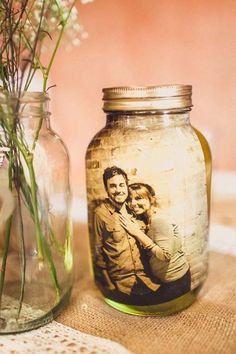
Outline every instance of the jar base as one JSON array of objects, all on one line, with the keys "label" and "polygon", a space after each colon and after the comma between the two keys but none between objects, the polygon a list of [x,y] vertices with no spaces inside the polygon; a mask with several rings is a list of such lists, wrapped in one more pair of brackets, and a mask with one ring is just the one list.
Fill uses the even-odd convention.
[{"label": "jar base", "polygon": [[[65,308],[68,305],[71,293],[71,287],[62,297],[58,303],[49,311],[45,311],[39,310],[26,304],[21,305],[24,312],[24,317],[20,316],[18,320],[12,317],[8,307],[5,311],[8,311],[8,316],[4,318],[4,308],[0,314],[0,334],[14,334],[29,331],[40,327],[49,323],[59,315]],[[12,306],[15,313],[14,304],[15,300],[8,297],[8,306]]]},{"label": "jar base", "polygon": [[191,305],[195,301],[200,290],[202,286],[200,286],[195,289],[175,299],[161,304],[140,306],[123,304],[107,298],[105,298],[105,302],[110,306],[117,310],[128,314],[140,316],[161,316],[170,315],[181,311],[185,309]]}]

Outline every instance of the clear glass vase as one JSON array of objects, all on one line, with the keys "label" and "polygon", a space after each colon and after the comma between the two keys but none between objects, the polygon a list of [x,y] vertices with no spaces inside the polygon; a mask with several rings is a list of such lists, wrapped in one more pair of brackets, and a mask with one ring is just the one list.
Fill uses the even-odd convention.
[{"label": "clear glass vase", "polygon": [[73,263],[71,238],[72,234],[70,212],[69,162],[67,150],[63,142],[50,128],[48,105],[49,99],[46,93],[25,93],[20,96],[9,94],[0,96],[0,264],[1,268],[0,277],[0,333],[20,332],[36,328],[47,323],[60,313],[67,303],[70,295],[72,283],[72,267]]}]

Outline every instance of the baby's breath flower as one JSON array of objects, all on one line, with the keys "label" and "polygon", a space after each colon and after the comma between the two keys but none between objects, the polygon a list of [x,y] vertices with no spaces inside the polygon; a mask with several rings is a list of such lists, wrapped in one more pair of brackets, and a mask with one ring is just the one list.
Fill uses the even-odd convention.
[{"label": "baby's breath flower", "polygon": [[[0,19],[0,23],[4,28],[0,28],[0,61],[1,66],[0,75],[0,85],[14,91],[16,84],[16,80],[23,77],[27,67],[33,76],[36,70],[40,69],[43,75],[44,83],[47,81],[49,72],[51,67],[51,63],[49,63],[49,69],[45,68],[41,63],[41,54],[45,48],[52,51],[57,50],[63,33],[68,36],[67,46],[79,46],[82,40],[86,39],[88,35],[84,28],[80,23],[78,17],[78,11],[75,5],[79,0],[14,0],[8,3],[8,1],[1,3]],[[15,52],[15,58],[9,58],[9,54],[13,51],[1,49],[4,40],[7,45],[11,40],[14,44]],[[4,21],[6,13],[10,13],[11,21]],[[27,79],[26,90],[33,77],[28,75]],[[91,0],[80,0],[81,5],[91,2]],[[14,34],[8,26],[17,24],[14,30]],[[11,60],[17,67],[13,69],[13,66],[7,65]],[[50,39],[45,46],[44,39]],[[8,12],[4,10],[4,6],[8,6]],[[52,53],[52,61],[55,55]]]}]

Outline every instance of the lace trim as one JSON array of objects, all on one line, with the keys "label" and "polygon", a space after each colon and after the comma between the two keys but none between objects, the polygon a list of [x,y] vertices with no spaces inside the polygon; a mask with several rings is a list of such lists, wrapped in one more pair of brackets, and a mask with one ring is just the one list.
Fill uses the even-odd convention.
[{"label": "lace trim", "polygon": [[30,354],[50,353],[57,354],[75,354],[79,353],[90,354],[132,354],[121,345],[115,342],[83,333],[61,324],[54,321],[53,322],[36,330],[24,333],[13,335],[1,335],[0,340],[0,353],[9,354],[15,354],[19,353]]}]

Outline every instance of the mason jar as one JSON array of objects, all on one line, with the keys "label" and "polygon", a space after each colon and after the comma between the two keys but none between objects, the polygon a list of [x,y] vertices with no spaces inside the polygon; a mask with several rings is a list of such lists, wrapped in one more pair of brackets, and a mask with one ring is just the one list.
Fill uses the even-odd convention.
[{"label": "mason jar", "polygon": [[60,313],[67,303],[70,295],[72,283],[72,257],[70,207],[69,162],[67,150],[61,139],[53,131],[50,126],[49,99],[48,94],[27,92],[20,94],[1,94],[0,99],[0,263],[1,267],[0,278],[0,333],[19,332],[35,328],[47,323]]},{"label": "mason jar", "polygon": [[88,215],[89,230],[94,279],[106,302],[113,307],[126,313],[140,315],[162,315],[174,313],[188,307],[195,299],[207,275],[208,258],[207,253],[207,244],[209,221],[211,173],[211,153],[207,142],[203,135],[190,124],[190,113],[192,105],[192,87],[188,85],[167,85],[169,86],[107,88],[103,90],[104,111],[107,115],[106,125],[93,139],[88,147],[86,156]]},{"label": "mason jar", "polygon": [[208,236],[211,171],[211,156],[208,144],[204,136],[190,124],[191,99],[192,89],[191,85],[167,85],[169,86],[107,88],[103,90],[104,110],[106,114],[106,125],[93,139],[88,147],[86,156],[88,215],[90,240],[94,279],[106,302],[113,307],[129,314],[144,315],[157,314],[162,315],[174,313],[188,307],[195,299],[207,275],[208,260],[207,251],[207,240]]}]

